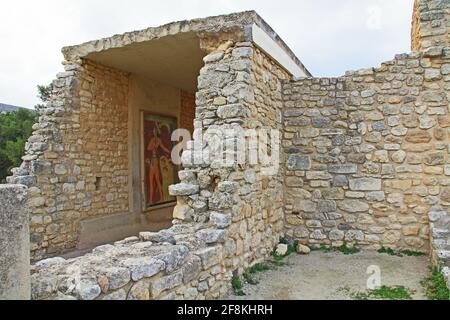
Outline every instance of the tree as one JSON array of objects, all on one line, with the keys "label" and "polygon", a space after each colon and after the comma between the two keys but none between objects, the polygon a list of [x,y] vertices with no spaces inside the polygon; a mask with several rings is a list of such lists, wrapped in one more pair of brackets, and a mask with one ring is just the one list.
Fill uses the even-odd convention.
[{"label": "tree", "polygon": [[49,101],[50,99],[53,88],[51,84],[49,85],[37,85],[38,96],[42,103],[35,105],[36,112],[32,110],[22,108],[15,112],[4,114],[0,114],[0,183],[6,182],[6,177],[11,174],[11,169],[20,166],[22,161],[21,158],[23,156],[25,144],[32,132],[32,127],[37,119],[37,113],[45,107],[45,103]]},{"label": "tree", "polygon": [[38,92],[38,96],[39,98],[43,103],[35,105],[35,110],[38,112],[44,108],[45,108],[45,103],[49,101],[50,99],[53,88],[52,84],[48,84],[50,85],[39,85],[37,86]]},{"label": "tree", "polygon": [[36,114],[33,110],[23,109],[19,109],[18,111],[0,115],[0,182],[4,183],[7,176],[11,175],[10,171],[12,168],[20,166],[21,162],[21,158],[24,152],[25,143],[32,132],[32,127],[36,119]]}]

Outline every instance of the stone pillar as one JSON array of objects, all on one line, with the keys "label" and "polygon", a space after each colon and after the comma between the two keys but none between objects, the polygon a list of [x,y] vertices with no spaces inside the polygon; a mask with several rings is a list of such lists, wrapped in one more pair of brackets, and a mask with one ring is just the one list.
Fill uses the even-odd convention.
[{"label": "stone pillar", "polygon": [[450,1],[434,0],[415,0],[412,23],[412,31],[411,33],[412,37],[411,46],[413,51],[420,51],[433,50],[432,47],[444,47],[448,46],[448,35],[450,31],[450,25],[447,23],[448,19],[448,14],[450,7]]},{"label": "stone pillar", "polygon": [[0,300],[26,300],[30,299],[30,252],[29,229],[29,212],[26,199],[27,188],[22,185],[0,185],[0,284]]}]

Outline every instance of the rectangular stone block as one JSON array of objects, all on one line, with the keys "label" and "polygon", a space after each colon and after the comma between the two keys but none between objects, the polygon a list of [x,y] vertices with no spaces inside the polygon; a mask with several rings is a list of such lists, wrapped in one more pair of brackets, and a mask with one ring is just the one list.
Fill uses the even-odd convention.
[{"label": "rectangular stone block", "polygon": [[356,173],[357,171],[357,165],[355,164],[332,164],[328,166],[328,170],[330,173],[341,174],[349,174]]},{"label": "rectangular stone block", "polygon": [[164,277],[159,278],[152,281],[151,282],[150,287],[151,295],[152,297],[156,297],[160,295],[163,291],[171,289],[176,287],[182,284],[183,279],[183,275],[181,271],[174,274]]},{"label": "rectangular stone block", "polygon": [[212,247],[209,247],[202,249],[199,250],[194,253],[195,255],[199,256],[202,262],[203,269],[206,270],[212,266],[213,266],[220,263],[222,256],[222,251],[220,246],[216,246]]},{"label": "rectangular stone block", "polygon": [[358,178],[356,179],[349,179],[349,185],[351,190],[358,191],[377,191],[381,190],[381,179],[371,178]]},{"label": "rectangular stone block", "polygon": [[290,154],[287,159],[286,166],[288,170],[296,171],[301,170],[307,170],[311,169],[311,161],[309,156],[300,155],[296,154]]}]

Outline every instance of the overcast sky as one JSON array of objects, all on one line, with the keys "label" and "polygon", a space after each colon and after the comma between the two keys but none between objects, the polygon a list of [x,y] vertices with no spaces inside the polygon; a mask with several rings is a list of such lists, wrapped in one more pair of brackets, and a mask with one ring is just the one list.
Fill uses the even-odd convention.
[{"label": "overcast sky", "polygon": [[377,66],[383,61],[392,59],[395,54],[410,51],[410,30],[413,0],[208,0],[69,0],[15,0],[2,2],[0,12],[0,102],[20,106],[31,107],[37,103],[36,92],[36,84],[48,84],[62,68],[62,60],[61,47],[129,31],[137,30],[174,21],[253,9],[257,11],[285,41],[314,76],[338,76],[349,70]]}]

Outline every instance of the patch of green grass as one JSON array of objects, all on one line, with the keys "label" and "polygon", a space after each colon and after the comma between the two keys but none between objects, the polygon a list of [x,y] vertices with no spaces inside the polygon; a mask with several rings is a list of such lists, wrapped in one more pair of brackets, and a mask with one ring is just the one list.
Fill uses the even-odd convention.
[{"label": "patch of green grass", "polygon": [[327,252],[333,252],[337,251],[342,253],[346,255],[355,254],[360,252],[360,248],[356,246],[350,247],[346,246],[345,244],[339,247],[325,246],[327,245],[322,244],[318,247],[316,246],[311,248],[312,251],[317,251],[329,253]]},{"label": "patch of green grass", "polygon": [[395,250],[391,248],[387,248],[383,247],[378,250],[378,253],[384,253],[389,255],[403,257],[404,255],[409,256],[422,256],[426,255],[425,253],[416,251],[406,250]]},{"label": "patch of green grass", "polygon": [[385,286],[363,293],[357,293],[352,295],[353,298],[357,300],[379,299],[388,300],[411,300],[412,298],[413,291],[403,286],[395,286],[391,287]]},{"label": "patch of green grass", "polygon": [[399,253],[393,250],[392,248],[387,248],[384,247],[380,248],[377,252],[381,254],[385,253],[386,254],[394,256],[399,256]]},{"label": "patch of green grass", "polygon": [[439,268],[433,267],[435,268],[430,268],[431,273],[430,277],[426,278],[422,283],[422,286],[425,288],[427,297],[431,300],[450,300],[450,291],[447,286],[446,281],[444,276],[441,272]]},{"label": "patch of green grass", "polygon": [[275,268],[278,267],[283,266],[286,264],[281,260],[272,260],[268,262],[273,265]]},{"label": "patch of green grass", "polygon": [[247,283],[251,285],[255,285],[259,284],[259,282],[253,278],[252,274],[251,274],[247,272],[246,271],[243,275],[244,278]]},{"label": "patch of green grass", "polygon": [[267,263],[258,263],[253,266],[247,269],[247,272],[251,274],[259,273],[260,272],[264,272],[269,270],[272,269],[270,265]]},{"label": "patch of green grass", "polygon": [[254,279],[253,275],[259,273],[274,269],[274,267],[267,263],[258,263],[253,266],[245,270],[243,276],[246,282],[252,285],[256,285],[260,282]]},{"label": "patch of green grass", "polygon": [[344,243],[344,245],[338,248],[338,251],[346,255],[349,255],[358,253],[362,250],[356,246],[351,247],[347,247]]},{"label": "patch of green grass", "polygon": [[427,254],[425,253],[416,251],[406,250],[400,250],[399,252],[404,255],[409,256],[423,256]]},{"label": "patch of green grass", "polygon": [[235,275],[234,274],[231,281],[232,287],[236,296],[244,296],[246,295],[243,290],[243,285],[239,276]]}]

